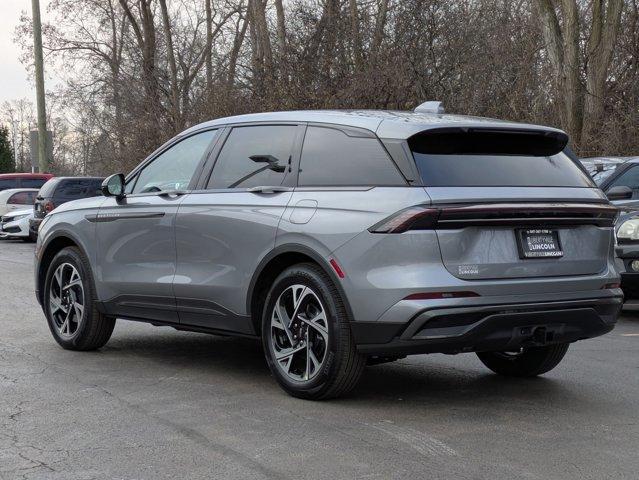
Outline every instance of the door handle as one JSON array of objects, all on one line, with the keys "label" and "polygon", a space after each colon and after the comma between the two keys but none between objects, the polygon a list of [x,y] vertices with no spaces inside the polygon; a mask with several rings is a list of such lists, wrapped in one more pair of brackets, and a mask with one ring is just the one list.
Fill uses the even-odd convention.
[{"label": "door handle", "polygon": [[255,193],[262,193],[266,194],[273,193],[279,193],[284,192],[291,191],[291,188],[287,187],[275,186],[254,186],[256,187],[251,187],[247,189],[248,192]]},{"label": "door handle", "polygon": [[188,192],[177,190],[172,190],[170,191],[164,191],[158,194],[158,196],[165,197],[178,197],[186,194]]}]

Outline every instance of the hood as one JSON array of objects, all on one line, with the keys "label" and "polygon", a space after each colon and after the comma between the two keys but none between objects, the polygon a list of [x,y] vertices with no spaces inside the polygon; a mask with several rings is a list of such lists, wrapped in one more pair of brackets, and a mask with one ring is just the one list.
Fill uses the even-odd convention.
[{"label": "hood", "polygon": [[2,216],[6,219],[13,218],[24,215],[33,215],[34,211],[32,207],[31,208],[19,210],[14,210]]}]

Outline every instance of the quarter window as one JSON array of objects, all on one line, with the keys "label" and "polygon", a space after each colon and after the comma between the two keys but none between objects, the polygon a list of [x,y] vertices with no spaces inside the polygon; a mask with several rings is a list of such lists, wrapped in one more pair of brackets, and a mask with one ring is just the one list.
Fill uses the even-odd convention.
[{"label": "quarter window", "polygon": [[187,188],[203,156],[218,130],[212,130],[196,134],[181,141],[159,155],[148,165],[139,172],[134,186],[130,189],[130,193],[148,193],[177,190]]},{"label": "quarter window", "polygon": [[406,183],[378,139],[372,138],[351,137],[342,131],[332,128],[311,126],[307,129],[302,153],[299,180],[299,186],[352,186],[405,185]]},{"label": "quarter window", "polygon": [[278,186],[283,184],[286,177],[289,173],[292,153],[296,135],[297,126],[264,126],[236,127],[230,133],[220,153],[207,186],[208,189],[238,188],[249,188],[255,186]]}]

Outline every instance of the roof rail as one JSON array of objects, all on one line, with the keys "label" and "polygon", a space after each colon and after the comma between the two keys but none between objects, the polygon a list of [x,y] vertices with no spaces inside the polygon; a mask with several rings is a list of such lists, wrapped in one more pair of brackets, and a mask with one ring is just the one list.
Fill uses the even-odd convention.
[{"label": "roof rail", "polygon": [[438,101],[426,101],[415,108],[413,112],[420,113],[430,113],[443,114],[445,111],[442,102]]}]

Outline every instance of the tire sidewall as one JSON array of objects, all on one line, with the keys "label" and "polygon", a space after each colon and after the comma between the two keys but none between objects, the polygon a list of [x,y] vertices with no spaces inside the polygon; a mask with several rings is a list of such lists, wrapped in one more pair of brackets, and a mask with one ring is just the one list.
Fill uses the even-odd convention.
[{"label": "tire sidewall", "polygon": [[[295,395],[306,394],[310,396],[316,394],[326,387],[327,382],[339,369],[336,361],[339,357],[337,350],[339,345],[340,323],[348,320],[340,317],[338,306],[323,278],[314,269],[301,265],[289,268],[277,277],[267,296],[262,314],[262,339],[266,360],[271,371],[280,385],[288,392]],[[319,298],[325,310],[327,318],[329,337],[326,358],[320,372],[311,380],[303,382],[293,380],[286,376],[275,363],[272,344],[270,340],[271,328],[271,316],[276,301],[284,290],[294,284],[300,284],[310,287]]]},{"label": "tire sidewall", "polygon": [[[59,344],[65,348],[79,348],[82,340],[85,336],[85,332],[89,329],[93,307],[93,293],[90,274],[87,269],[81,255],[76,249],[70,248],[64,248],[53,259],[47,270],[43,300],[43,308],[47,321],[49,327],[54,338]],[[68,263],[74,266],[80,274],[84,296],[84,305],[83,314],[80,326],[73,336],[69,338],[62,337],[57,330],[55,323],[50,312],[49,295],[54,272],[62,263]]]}]

